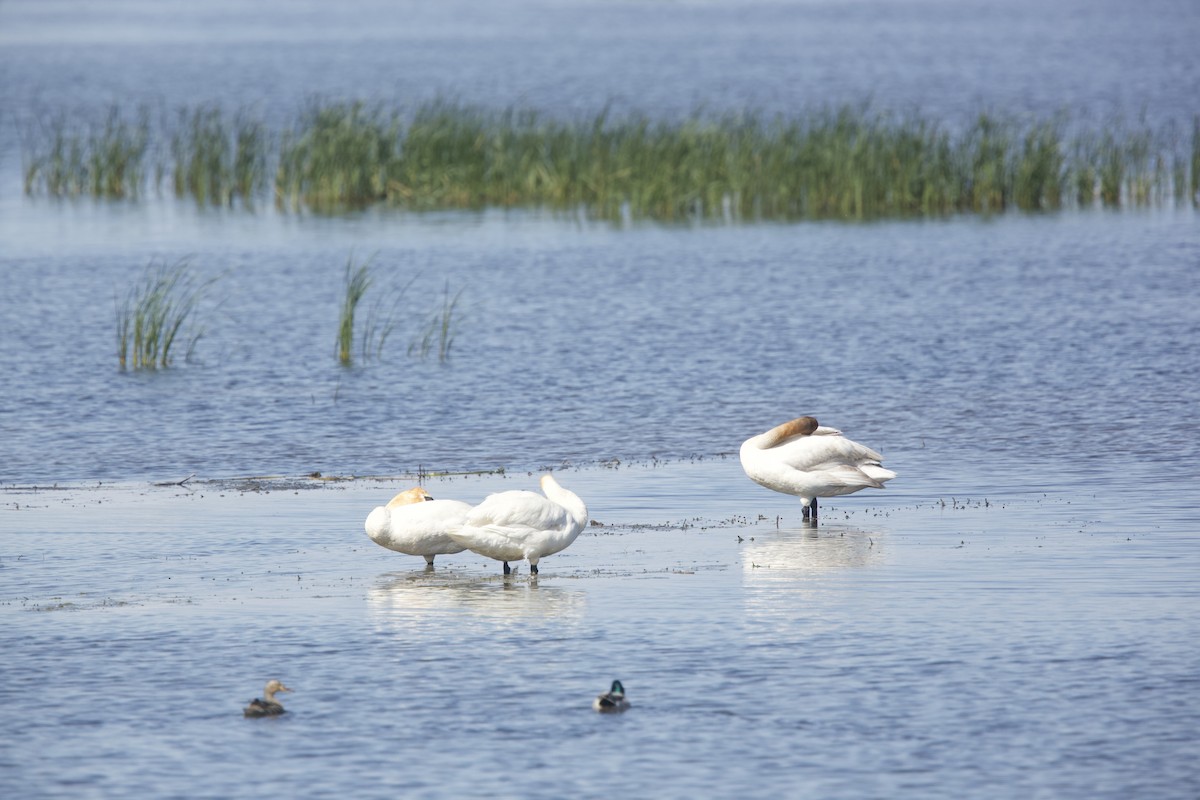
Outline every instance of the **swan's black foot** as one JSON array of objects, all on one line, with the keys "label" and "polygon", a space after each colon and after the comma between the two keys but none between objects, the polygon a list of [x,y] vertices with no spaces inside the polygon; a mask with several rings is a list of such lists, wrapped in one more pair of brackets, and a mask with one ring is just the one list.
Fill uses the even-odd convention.
[{"label": "swan's black foot", "polygon": [[511,574],[512,570],[508,563],[509,562],[503,562],[503,575],[507,575]]}]

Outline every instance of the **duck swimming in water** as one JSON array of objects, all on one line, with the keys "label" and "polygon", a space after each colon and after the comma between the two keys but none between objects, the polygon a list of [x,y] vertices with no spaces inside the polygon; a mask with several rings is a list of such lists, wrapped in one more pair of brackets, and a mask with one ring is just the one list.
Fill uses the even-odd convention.
[{"label": "duck swimming in water", "polygon": [[530,491],[516,490],[492,494],[469,512],[461,530],[448,532],[451,538],[475,553],[503,562],[503,571],[506,576],[512,572],[508,562],[528,559],[531,575],[537,575],[539,558],[559,552],[571,544],[587,524],[588,514],[586,506],[578,496],[560,486],[549,473],[540,479],[545,496]]},{"label": "duck swimming in water", "polygon": [[803,504],[802,518],[816,520],[818,504],[817,498],[845,495],[867,488],[884,488],[884,483],[896,477],[896,473],[881,466],[882,457],[878,452],[848,439],[838,429],[820,426],[814,417],[804,416],[779,425],[764,433],[750,438],[741,445],[740,460],[746,474],[757,483],[778,492],[799,496]]},{"label": "duck swimming in water", "polygon": [[284,707],[275,697],[276,692],[292,692],[293,690],[283,685],[280,681],[273,679],[265,685],[263,698],[252,700],[244,709],[244,717],[254,717],[277,716],[285,713]]},{"label": "duck swimming in water", "polygon": [[625,690],[620,680],[614,680],[609,692],[601,694],[594,699],[593,707],[597,712],[606,713],[623,712],[632,706],[625,696]]},{"label": "duck swimming in water", "polygon": [[436,500],[421,486],[398,493],[387,505],[374,508],[365,521],[365,530],[368,536],[379,545],[404,554],[423,556],[429,566],[433,565],[435,555],[460,553],[467,548],[450,537],[450,533],[461,528],[472,505],[456,500]]}]

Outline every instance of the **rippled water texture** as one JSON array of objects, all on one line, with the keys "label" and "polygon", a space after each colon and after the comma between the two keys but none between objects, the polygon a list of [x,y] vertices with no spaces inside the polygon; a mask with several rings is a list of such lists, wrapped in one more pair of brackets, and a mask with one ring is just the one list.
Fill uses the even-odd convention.
[{"label": "rippled water texture", "polygon": [[[467,469],[528,468],[583,462],[705,456],[734,451],[745,437],[805,412],[867,440],[894,459],[991,487],[1093,482],[1126,492],[1132,483],[1190,476],[1199,446],[1191,413],[1200,398],[1199,364],[1190,354],[1199,331],[1194,216],[1181,212],[858,225],[841,224],[704,229],[573,230],[555,221],[486,219],[394,228],[375,223],[299,226],[285,242],[234,229],[195,254],[195,270],[219,278],[197,320],[206,329],[191,363],[155,374],[121,373],[116,367],[113,288],[137,279],[145,264],[122,250],[9,258],[1,313],[10,329],[0,344],[0,371],[6,376],[5,455],[0,475],[4,482],[310,473],[389,475],[424,467]],[[399,282],[415,278],[384,359],[345,370],[333,356],[344,261],[355,250],[374,253],[380,274]],[[440,303],[445,280],[463,291],[461,320],[449,363],[408,358],[404,351],[428,310]],[[181,257],[200,243],[191,241],[158,251]]]},{"label": "rippled water texture", "polygon": [[[1029,494],[1001,499],[923,497],[930,483],[917,478],[879,496],[828,501],[820,528],[801,527],[794,503],[741,480],[736,461],[717,459],[684,466],[567,471],[559,479],[585,497],[602,527],[592,527],[567,552],[545,559],[536,584],[524,568],[505,581],[494,563],[470,554],[440,557],[436,569],[373,545],[361,532],[361,517],[400,485],[366,483],[300,491],[240,492],[235,486],[55,491],[6,495],[5,522],[23,533],[6,537],[1,604],[5,645],[3,786],[9,796],[258,796],[264,794],[386,796],[701,796],[1180,797],[1199,788],[1194,758],[1197,540],[1154,513],[1127,517],[1112,501]],[[242,720],[239,707],[272,675],[294,687],[284,719]],[[433,494],[470,500],[494,489],[530,485],[531,476],[432,481]],[[623,680],[635,707],[617,719],[594,714],[589,703],[615,676]]]},{"label": "rippled water texture", "polygon": [[[491,106],[527,105],[554,113],[637,110],[669,117],[704,107],[773,112],[849,101],[959,122],[984,107],[1012,115],[1145,118],[1159,130],[1190,128],[1197,74],[1194,2],[513,3],[509,4],[0,2],[0,565],[0,797],[832,797],[1175,798],[1200,796],[1195,750],[1200,629],[1196,503],[1200,231],[1192,208],[849,224],[612,227],[532,212],[324,217],[196,208],[154,194],[137,203],[61,203],[21,195],[18,122],[44,113],[221,103],[287,122],[310,94],[407,103],[442,93]],[[434,572],[368,541],[362,519],[425,468],[500,472],[425,481],[434,495],[474,501],[497,489],[529,488],[547,466],[586,500],[597,525],[543,565],[537,584],[469,554],[440,558]],[[732,455],[744,438],[805,412],[880,450],[899,477],[886,488],[827,502],[819,528],[802,527],[795,502],[750,483]],[[120,372],[115,351],[116,302],[149,263],[184,259],[213,286],[198,309],[194,354],[159,372]],[[381,285],[410,285],[383,356],[340,367],[333,349],[345,265],[371,256]],[[463,292],[453,351],[445,364],[405,352],[447,289]],[[239,710],[273,676],[296,688],[283,719],[244,721]],[[616,718],[592,713],[590,700],[621,678],[635,707]],[[392,478],[321,482],[310,474]]]}]

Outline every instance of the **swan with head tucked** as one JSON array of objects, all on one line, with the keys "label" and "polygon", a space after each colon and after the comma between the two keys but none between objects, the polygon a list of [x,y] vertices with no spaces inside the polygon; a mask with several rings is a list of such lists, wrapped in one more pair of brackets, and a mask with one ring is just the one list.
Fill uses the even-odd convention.
[{"label": "swan with head tucked", "polygon": [[632,706],[626,698],[624,687],[620,680],[614,680],[609,692],[600,694],[593,702],[593,710],[603,713],[623,712]]},{"label": "swan with head tucked", "polygon": [[530,491],[516,490],[492,494],[469,512],[461,529],[449,533],[454,540],[472,551],[486,557],[502,561],[504,574],[511,574],[510,561],[529,560],[531,574],[538,575],[538,563],[541,558],[562,551],[574,541],[588,523],[587,507],[577,495],[561,487],[550,474],[541,477],[541,487],[545,496]]},{"label": "swan with head tucked", "polygon": [[740,460],[746,474],[757,483],[778,492],[800,496],[803,506],[803,519],[817,519],[818,498],[849,494],[867,488],[884,488],[885,482],[896,477],[896,473],[881,466],[882,456],[872,449],[848,439],[837,429],[820,426],[814,417],[804,416],[782,424],[747,440],[741,445]]},{"label": "swan with head tucked", "polygon": [[435,555],[460,553],[466,548],[454,540],[450,534],[462,526],[471,507],[469,503],[453,500],[436,500],[423,488],[415,487],[397,494],[387,505],[374,508],[365,520],[365,529],[368,536],[379,545],[404,554],[423,556],[428,565],[432,567]]},{"label": "swan with head tucked", "polygon": [[274,695],[279,692],[292,692],[293,690],[283,685],[280,681],[273,679],[265,685],[263,698],[252,700],[244,709],[244,717],[254,717],[277,716],[286,712],[281,703]]}]

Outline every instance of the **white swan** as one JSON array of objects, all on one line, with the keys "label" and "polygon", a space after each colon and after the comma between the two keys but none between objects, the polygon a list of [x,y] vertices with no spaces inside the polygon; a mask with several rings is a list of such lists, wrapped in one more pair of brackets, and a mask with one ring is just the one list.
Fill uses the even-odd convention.
[{"label": "white swan", "polygon": [[802,519],[817,518],[818,498],[849,494],[865,488],[883,488],[886,481],[896,477],[896,473],[881,466],[882,456],[874,450],[845,438],[840,430],[820,426],[814,417],[804,416],[779,425],[764,433],[750,438],[743,443],[740,450],[740,460],[746,474],[757,483],[778,492],[800,496],[803,506]]},{"label": "white swan", "polygon": [[586,506],[578,496],[560,486],[550,474],[541,477],[541,486],[545,496],[530,491],[516,490],[492,494],[468,513],[465,523],[460,530],[449,532],[453,539],[470,550],[486,557],[502,561],[504,574],[510,574],[509,561],[529,560],[531,574],[537,575],[539,558],[559,552],[571,544],[587,524],[588,514]]},{"label": "white swan", "polygon": [[379,545],[404,554],[424,556],[428,565],[433,566],[435,555],[459,553],[466,549],[449,535],[462,526],[471,507],[469,503],[453,500],[435,500],[420,486],[398,493],[387,505],[374,508],[365,520],[365,529],[368,536]]}]

